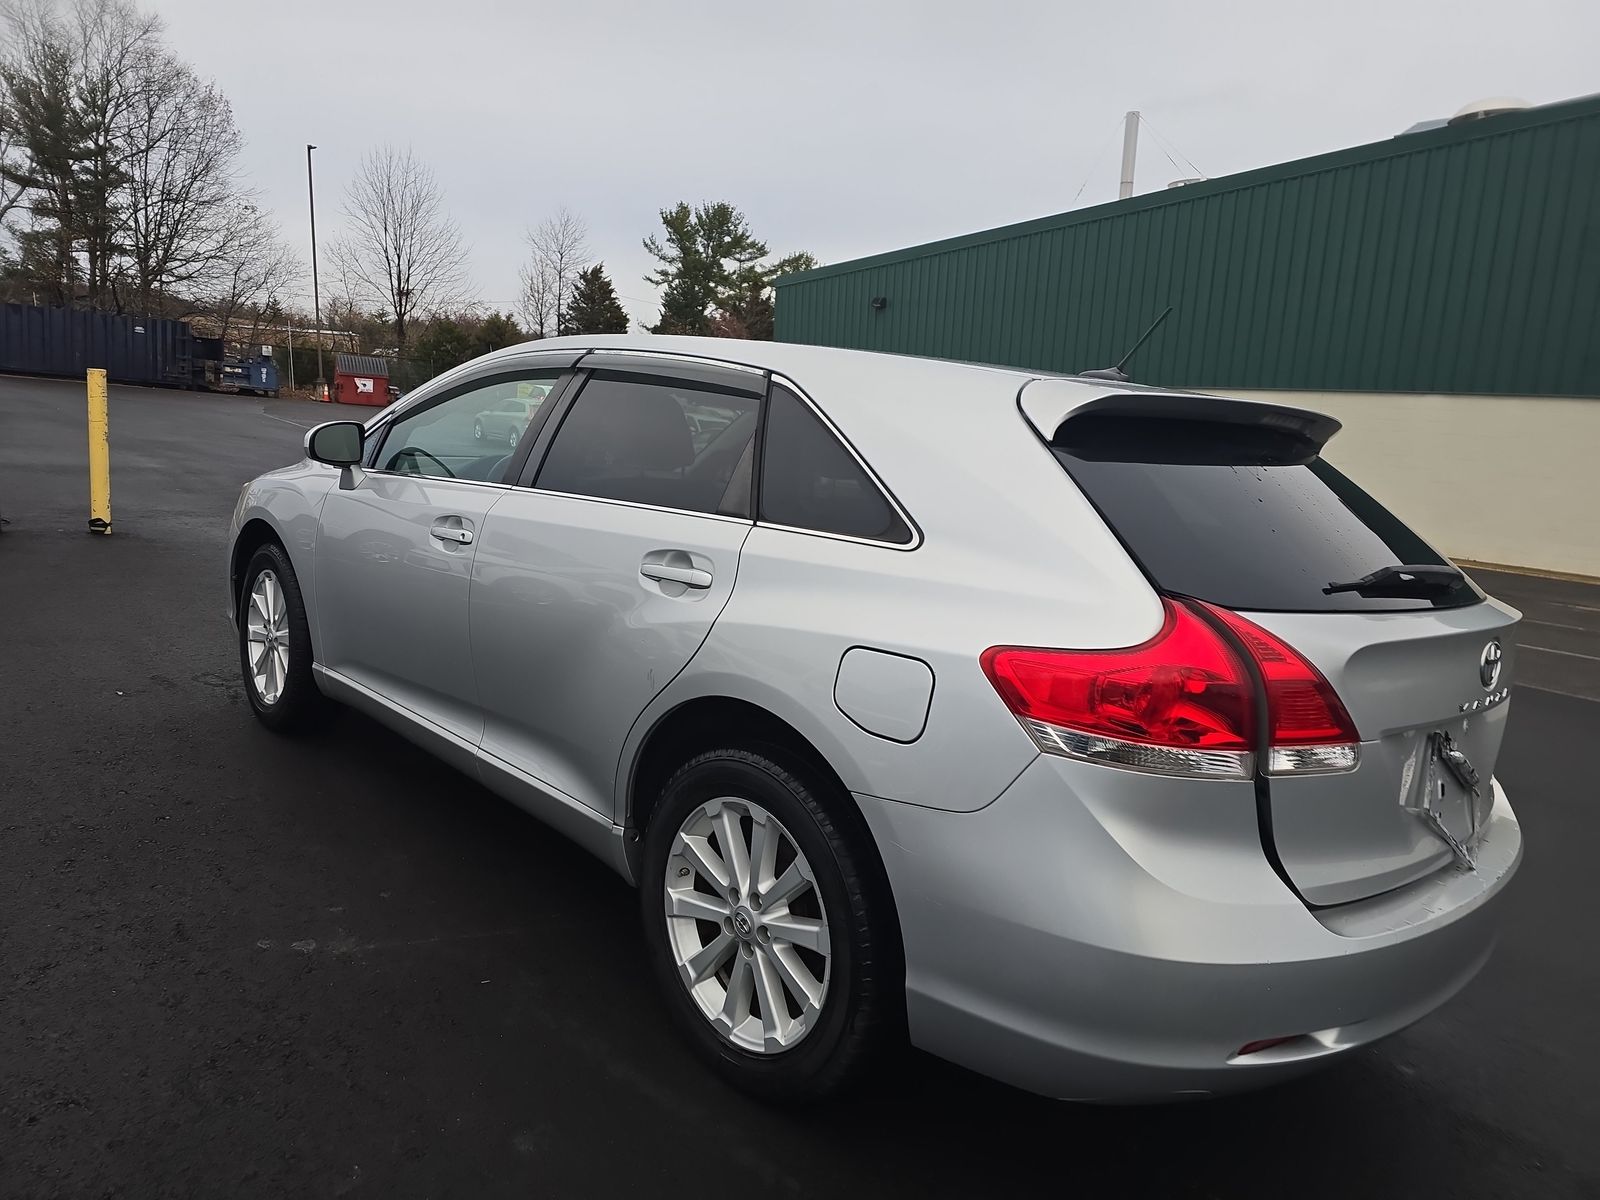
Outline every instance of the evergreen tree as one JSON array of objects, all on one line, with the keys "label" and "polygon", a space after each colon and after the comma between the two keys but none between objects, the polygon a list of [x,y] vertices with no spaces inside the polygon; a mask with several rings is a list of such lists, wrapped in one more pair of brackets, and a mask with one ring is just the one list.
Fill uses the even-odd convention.
[{"label": "evergreen tree", "polygon": [[622,333],[627,331],[628,318],[618,298],[612,283],[605,273],[603,264],[597,264],[579,273],[559,331],[561,335],[608,333]]},{"label": "evergreen tree", "polygon": [[419,336],[414,339],[410,351],[411,356],[426,363],[435,375],[468,360],[476,354],[472,337],[457,320],[443,315],[433,319]]},{"label": "evergreen tree", "polygon": [[775,309],[772,285],[774,280],[784,275],[813,269],[819,265],[816,259],[807,252],[796,252],[769,265],[753,264],[742,269],[733,280],[731,286],[718,300],[712,323],[712,331],[715,336],[763,340],[772,340],[775,333]]},{"label": "evergreen tree", "polygon": [[693,209],[682,201],[673,208],[661,210],[665,244],[653,236],[644,240],[645,249],[663,265],[645,278],[663,289],[660,319],[650,332],[661,333],[706,334],[711,330],[711,309],[740,291],[740,274],[766,256],[768,248],[750,233],[745,215],[726,202],[703,204]]},{"label": "evergreen tree", "polygon": [[479,323],[472,339],[474,355],[481,355],[523,341],[524,335],[510,315],[492,312]]}]

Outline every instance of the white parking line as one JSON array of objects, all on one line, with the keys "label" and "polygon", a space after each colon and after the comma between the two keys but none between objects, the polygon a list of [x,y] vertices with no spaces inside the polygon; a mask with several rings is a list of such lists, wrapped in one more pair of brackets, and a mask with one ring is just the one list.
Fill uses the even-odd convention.
[{"label": "white parking line", "polygon": [[279,422],[290,424],[303,429],[310,429],[314,427],[267,413],[263,411],[260,415]]},{"label": "white parking line", "polygon": [[1568,657],[1578,658],[1596,662],[1600,662],[1600,656],[1589,655],[1530,644],[1522,643],[1518,645],[1521,650],[1532,650],[1546,652]]},{"label": "white parking line", "polygon": [[1519,689],[1528,689],[1593,703],[1600,704],[1600,696],[1586,695],[1543,686],[1519,680],[1514,686]]},{"label": "white parking line", "polygon": [[1522,624],[1557,628],[1583,632],[1600,632],[1591,626],[1581,626],[1548,621],[1542,621],[1524,617]]}]

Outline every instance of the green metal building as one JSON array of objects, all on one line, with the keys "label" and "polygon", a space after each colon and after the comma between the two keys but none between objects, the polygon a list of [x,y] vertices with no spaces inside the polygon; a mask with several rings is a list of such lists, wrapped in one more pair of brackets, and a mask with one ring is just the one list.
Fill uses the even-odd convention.
[{"label": "green metal building", "polygon": [[1136,381],[1187,387],[1600,396],[1600,96],[1491,117],[823,268],[777,281],[777,339],[1067,371],[1110,365],[1169,303],[1176,310],[1129,367]]}]

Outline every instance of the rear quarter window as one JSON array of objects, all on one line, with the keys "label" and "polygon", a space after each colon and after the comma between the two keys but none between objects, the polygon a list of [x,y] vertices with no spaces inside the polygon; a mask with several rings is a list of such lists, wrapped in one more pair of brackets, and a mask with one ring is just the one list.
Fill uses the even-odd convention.
[{"label": "rear quarter window", "polygon": [[854,455],[839,440],[793,391],[775,384],[769,398],[764,437],[759,516],[762,521],[782,526],[906,546],[914,539],[911,530]]}]

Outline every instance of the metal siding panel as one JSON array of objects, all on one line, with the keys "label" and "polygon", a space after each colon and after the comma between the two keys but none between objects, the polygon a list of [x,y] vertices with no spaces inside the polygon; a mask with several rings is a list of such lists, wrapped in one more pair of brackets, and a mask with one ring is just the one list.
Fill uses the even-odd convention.
[{"label": "metal siding panel", "polygon": [[1468,145],[1466,154],[1456,156],[1455,170],[1460,196],[1456,220],[1449,226],[1443,247],[1450,261],[1445,284],[1437,293],[1429,292],[1428,299],[1438,305],[1439,313],[1429,375],[1440,383],[1440,390],[1455,391],[1466,377],[1460,369],[1458,353],[1460,343],[1459,331],[1467,312],[1467,302],[1473,282],[1476,238],[1480,231],[1483,206],[1483,189],[1487,152],[1482,142]]},{"label": "metal siding panel", "polygon": [[1219,242],[1224,205],[1221,197],[1208,197],[1203,206],[1204,219],[1201,237],[1202,246],[1201,267],[1196,279],[1196,299],[1203,317],[1200,343],[1197,348],[1193,377],[1184,383],[1205,386],[1214,384],[1216,361],[1215,348],[1221,320],[1219,265],[1222,261]]},{"label": "metal siding panel", "polygon": [[[1535,143],[1544,130],[1535,130],[1526,138],[1497,138],[1490,159],[1490,175],[1485,181],[1486,219],[1475,249],[1483,262],[1483,284],[1461,337],[1462,368],[1468,379],[1483,379],[1485,386],[1493,386],[1494,366],[1509,342],[1507,324],[1511,315],[1506,300],[1518,263],[1527,252],[1522,240],[1528,229],[1528,215],[1523,208],[1529,190],[1515,183],[1515,175],[1526,179]],[[1535,371],[1542,363],[1530,363]]]},{"label": "metal siding panel", "polygon": [[1371,240],[1373,265],[1365,278],[1357,281],[1354,303],[1359,306],[1363,332],[1358,359],[1354,364],[1353,387],[1370,389],[1382,372],[1385,332],[1389,326],[1390,303],[1396,279],[1400,206],[1404,190],[1400,183],[1406,159],[1376,163],[1372,182],[1375,235]]},{"label": "metal siding panel", "polygon": [[[1565,305],[1568,322],[1564,336],[1547,343],[1553,355],[1561,354],[1564,366],[1557,376],[1559,390],[1564,394],[1600,395],[1600,341],[1593,334],[1600,317],[1600,197],[1600,121],[1585,124],[1575,177],[1582,186],[1567,209],[1573,215],[1570,248],[1562,264],[1566,273],[1558,285],[1557,295],[1570,296]],[[1582,347],[1582,354],[1573,353],[1573,347]],[[1570,279],[1570,287],[1559,286]]]},{"label": "metal siding panel", "polygon": [[[1568,173],[1561,203],[1562,220],[1553,221],[1543,232],[1548,251],[1544,258],[1550,276],[1534,289],[1538,302],[1529,309],[1530,332],[1526,344],[1533,355],[1549,358],[1556,366],[1552,371],[1552,392],[1600,394],[1600,363],[1589,375],[1585,386],[1582,358],[1569,350],[1594,327],[1581,315],[1580,279],[1588,285],[1582,290],[1592,298],[1596,290],[1592,283],[1599,273],[1591,255],[1588,272],[1582,270],[1585,233],[1592,240],[1596,233],[1596,212],[1600,205],[1600,124],[1566,125],[1570,147],[1563,156]],[[1555,153],[1564,153],[1560,142]]]}]

